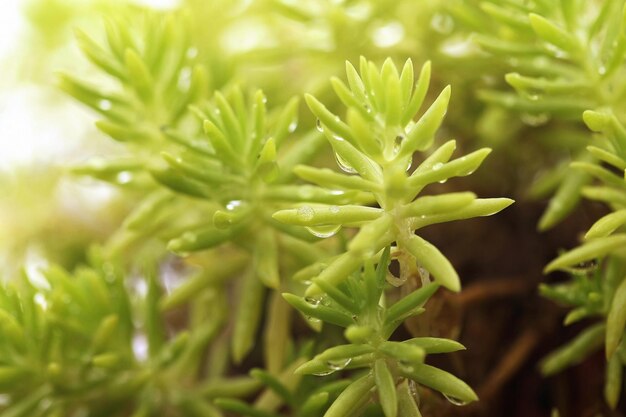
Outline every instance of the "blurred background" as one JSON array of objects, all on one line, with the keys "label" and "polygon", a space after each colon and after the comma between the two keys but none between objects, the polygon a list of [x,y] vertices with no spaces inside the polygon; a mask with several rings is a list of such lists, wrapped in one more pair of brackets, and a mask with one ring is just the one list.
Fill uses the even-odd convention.
[{"label": "blurred background", "polygon": [[58,75],[61,71],[69,71],[98,76],[98,72],[88,65],[75,41],[74,32],[77,27],[92,33],[101,33],[104,18],[123,11],[130,5],[165,11],[175,8],[179,2],[172,0],[5,0],[0,5],[0,143],[2,147],[0,154],[0,265],[4,278],[11,276],[24,264],[31,269],[51,258],[65,264],[72,264],[88,242],[105,238],[120,221],[123,210],[116,210],[116,189],[103,182],[69,180],[64,173],[68,166],[99,154],[115,154],[122,151],[94,127],[96,116],[59,89]]}]

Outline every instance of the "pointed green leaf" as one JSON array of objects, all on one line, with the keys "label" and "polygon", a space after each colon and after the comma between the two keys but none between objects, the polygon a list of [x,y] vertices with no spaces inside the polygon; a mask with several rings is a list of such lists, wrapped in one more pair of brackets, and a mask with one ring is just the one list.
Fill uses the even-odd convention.
[{"label": "pointed green leaf", "polygon": [[626,224],[626,209],[622,210],[619,210],[604,216],[594,223],[585,236],[585,239],[590,239],[604,237],[608,236],[620,227]]},{"label": "pointed green leaf", "polygon": [[529,15],[531,27],[539,37],[565,51],[574,54],[580,53],[580,45],[576,37],[547,19],[537,14],[532,13]]},{"label": "pointed green leaf", "polygon": [[355,381],[345,389],[333,403],[323,416],[326,417],[345,417],[360,406],[366,403],[370,400],[370,390],[374,387],[375,383],[374,379],[372,375],[367,375]]},{"label": "pointed green leaf", "polygon": [[422,151],[430,147],[434,139],[434,135],[439,128],[445,116],[451,93],[451,89],[448,85],[440,94],[430,107],[407,133],[407,135],[401,146],[399,153],[400,156],[405,156],[413,154],[417,150]]},{"label": "pointed green leaf", "polygon": [[439,285],[435,283],[430,283],[412,292],[405,297],[401,299],[387,309],[385,320],[386,323],[390,323],[395,321],[410,311],[418,307],[420,307],[434,294],[439,287]]},{"label": "pointed green leaf", "polygon": [[391,373],[384,359],[378,359],[374,365],[374,376],[379,395],[379,399],[381,403],[385,417],[396,417],[398,413],[398,402],[394,377]]},{"label": "pointed green leaf", "polygon": [[403,343],[417,346],[423,349],[426,354],[447,353],[453,352],[466,349],[462,344],[458,342],[453,340],[440,338],[430,337],[417,337],[419,338],[414,338],[404,341]]},{"label": "pointed green leaf", "polygon": [[601,323],[588,328],[582,332],[571,341],[550,354],[541,361],[540,366],[542,374],[547,375],[552,375],[570,366],[577,364],[590,354],[601,347],[604,341],[605,325]]},{"label": "pointed green leaf", "polygon": [[560,256],[551,262],[545,267],[544,272],[546,273],[572,266],[596,258],[601,258],[612,252],[623,248],[626,243],[626,234],[616,234],[612,236],[590,240],[586,242],[582,245]]},{"label": "pointed green leaf", "polygon": [[448,397],[462,403],[469,403],[479,400],[474,391],[464,382],[455,376],[447,372],[432,366],[424,364],[415,364],[410,367],[400,368],[401,373],[406,377],[414,381],[440,392]]},{"label": "pointed green leaf", "polygon": [[616,408],[619,401],[622,390],[623,368],[622,362],[617,354],[610,357],[606,365],[605,377],[604,396],[606,402],[613,411]]},{"label": "pointed green leaf", "polygon": [[622,338],[626,324],[626,279],[623,279],[621,283],[617,288],[607,315],[606,330],[606,357],[609,358],[613,355],[619,344]]},{"label": "pointed green leaf", "polygon": [[328,323],[343,327],[347,327],[354,323],[354,319],[346,314],[331,307],[325,306],[318,300],[312,297],[308,297],[312,302],[307,302],[304,298],[293,295],[294,294],[283,293],[283,296],[288,303],[303,313],[304,315],[318,319]]},{"label": "pointed green leaf", "polygon": [[420,237],[416,235],[412,235],[406,244],[406,248],[410,254],[414,256],[419,263],[433,276],[436,282],[452,291],[459,292],[461,287],[460,280],[456,271],[447,258],[433,245]]}]

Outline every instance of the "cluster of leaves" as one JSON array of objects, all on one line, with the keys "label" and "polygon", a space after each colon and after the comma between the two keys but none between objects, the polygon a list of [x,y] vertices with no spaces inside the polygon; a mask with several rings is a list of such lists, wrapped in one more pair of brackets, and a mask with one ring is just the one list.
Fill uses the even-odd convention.
[{"label": "cluster of leaves", "polygon": [[[111,415],[222,415],[222,411],[254,416],[274,416],[286,407],[295,415],[360,416],[368,406],[383,410],[386,416],[420,415],[411,386],[416,383],[438,390],[457,403],[477,400],[474,391],[456,377],[424,363],[425,353],[442,353],[463,349],[454,341],[422,337],[403,342],[388,341],[395,329],[408,317],[419,314],[429,297],[441,286],[459,292],[461,283],[454,268],[435,246],[415,234],[418,229],[436,223],[494,214],[513,202],[508,199],[481,199],[469,192],[417,197],[426,186],[475,172],[489,152],[488,148],[451,160],[457,142],[451,140],[431,152],[412,168],[417,153],[430,150],[447,109],[451,89],[447,87],[417,121],[413,120],[428,95],[430,63],[424,65],[415,83],[413,63],[408,59],[400,73],[390,58],[380,68],[362,58],[359,71],[347,64],[348,85],[338,79],[331,80],[335,92],[348,109],[345,123],[311,95],[305,99],[319,121],[298,126],[299,100],[293,99],[269,111],[264,93],[230,84],[212,92],[213,61],[208,70],[201,60],[204,55],[188,35],[189,16],[145,14],[136,26],[123,19],[106,23],[106,47],[78,32],[79,45],[91,62],[109,78],[97,88],[70,75],[61,75],[61,88],[105,118],[95,124],[103,132],[124,145],[126,156],[91,161],[74,169],[75,173],[88,175],[134,191],[140,202],[104,248],[104,259],[124,258],[123,267],[130,271],[150,261],[166,259],[168,249],[199,269],[165,295],[154,271],[146,273],[147,291],[129,297],[119,275],[113,278],[105,260],[58,282],[49,277],[49,287],[67,297],[66,309],[87,298],[81,291],[99,291],[102,301],[110,297],[123,301],[124,311],[115,311],[116,305],[84,305],[85,309],[107,308],[92,321],[81,322],[86,347],[77,345],[73,364],[85,369],[60,368],[76,376],[61,378],[79,385],[66,398],[54,385],[42,395],[57,398],[56,413],[96,412],[98,400],[113,398],[102,412]],[[344,326],[350,345],[298,349],[291,327],[289,303],[301,311],[312,328],[328,335],[334,325]],[[245,377],[223,378],[231,370],[230,363],[239,364],[251,354],[263,317],[265,322],[264,367]],[[327,138],[343,173],[308,165],[322,148]],[[336,360],[364,370],[317,387],[316,378],[300,374],[325,373],[341,369]],[[189,311],[188,330],[168,338],[165,323],[168,312]],[[149,359],[140,360],[132,348],[139,332],[146,333]],[[87,312],[74,311],[61,315],[60,325],[71,326],[73,318]],[[388,273],[390,253],[400,264],[399,278]],[[6,413],[23,403],[19,394],[12,391]],[[244,401],[264,384],[268,388],[252,402]],[[398,299],[400,285],[415,290]],[[93,384],[81,378],[93,370]],[[101,288],[82,286],[99,279]],[[296,176],[317,185],[300,184]],[[46,315],[56,308],[50,300]],[[284,5],[293,15],[297,8]],[[117,388],[120,396],[106,393]],[[234,314],[223,314],[233,306]]]},{"label": "cluster of leaves", "polygon": [[430,63],[425,63],[414,87],[412,61],[406,62],[400,74],[391,60],[386,60],[380,70],[371,62],[361,59],[359,74],[351,64],[347,64],[348,87],[338,79],[333,79],[333,86],[340,99],[348,108],[346,124],[312,96],[307,96],[307,102],[318,119],[318,125],[331,144],[337,163],[344,173],[340,174],[325,169],[303,166],[295,167],[296,175],[328,188],[371,193],[378,207],[351,205],[340,206],[307,204],[294,209],[277,212],[274,217],[283,222],[310,227],[359,227],[359,231],[349,243],[346,252],[318,269],[321,273],[308,278],[314,279],[308,294],[315,294],[321,282],[337,285],[363,264],[363,260],[376,254],[396,241],[401,271],[400,282],[404,282],[417,271],[418,264],[427,270],[445,287],[453,291],[460,291],[459,277],[448,260],[431,244],[414,233],[419,228],[438,223],[494,214],[512,203],[510,199],[478,199],[474,193],[453,193],[415,198],[429,184],[446,181],[450,178],[469,175],[477,169],[490,151],[486,148],[450,161],[456,145],[454,140],[448,141],[433,152],[408,174],[412,167],[415,152],[428,150],[433,144],[435,134],[445,115],[451,90],[447,86],[416,123],[412,119],[423,103],[430,80]]},{"label": "cluster of leaves", "polygon": [[388,246],[384,251],[375,270],[372,260],[366,261],[363,270],[353,274],[339,286],[321,284],[327,291],[324,296],[303,298],[290,294],[284,295],[288,302],[310,318],[345,327],[345,337],[352,343],[331,347],[300,366],[295,372],[304,374],[327,375],[346,369],[358,369],[365,368],[365,372],[357,373],[358,378],[345,388],[326,413],[326,417],[359,415],[377,392],[379,402],[386,417],[405,416],[420,416],[415,396],[409,388],[411,384],[418,383],[439,391],[455,404],[463,404],[477,400],[477,396],[470,387],[453,375],[424,363],[425,354],[454,352],[465,348],[453,340],[428,337],[419,337],[400,342],[389,341],[390,335],[409,317],[421,314],[427,301],[439,289],[439,284],[426,281],[422,286],[394,303],[388,306],[385,290],[391,251]]},{"label": "cluster of leaves", "polygon": [[[202,410],[213,408],[208,403],[215,380],[207,378],[204,385],[195,384],[203,350],[217,332],[222,306],[215,294],[204,294],[193,309],[194,313],[187,329],[168,338],[160,305],[162,290],[159,272],[148,268],[145,274],[129,282],[122,269],[93,251],[89,266],[80,267],[72,274],[55,265],[26,275],[3,286],[0,292],[1,341],[2,361],[0,368],[0,385],[4,401],[1,416],[65,416],[86,414],[92,416],[142,416],[161,415],[167,410],[168,415],[215,415]],[[258,384],[239,381],[247,391],[256,389]],[[186,384],[193,386],[193,390],[187,389]]]},{"label": "cluster of leaves", "polygon": [[[454,193],[416,198],[416,194],[429,184],[472,173],[480,164],[489,150],[485,150],[448,162],[454,148],[454,141],[448,142],[430,155],[408,176],[406,172],[416,151],[429,148],[445,113],[449,92],[448,87],[416,123],[411,120],[421,105],[428,87],[430,66],[426,63],[414,87],[412,62],[407,61],[401,75],[389,59],[380,70],[371,62],[361,59],[361,75],[348,63],[349,88],[338,79],[333,80],[336,92],[348,107],[348,124],[344,123],[312,96],[306,96],[309,105],[319,121],[318,125],[330,142],[338,164],[345,173],[305,166],[296,166],[294,170],[301,177],[342,193],[370,192],[379,208],[369,206],[305,203],[296,208],[275,212],[274,217],[282,222],[308,227],[327,236],[337,232],[340,227],[357,227],[361,230],[351,239],[346,252],[311,265],[297,273],[295,278],[310,282],[305,298],[285,293],[284,298],[314,323],[323,322],[347,328],[346,336],[352,344],[331,347],[298,368],[297,372],[324,375],[347,368],[365,368],[371,371],[353,381],[327,410],[325,416],[359,415],[371,400],[370,393],[376,384],[385,416],[420,415],[408,388],[408,380],[431,387],[460,402],[474,401],[477,397],[466,384],[446,372],[422,363],[425,354],[453,351],[463,348],[454,341],[420,337],[406,342],[388,342],[393,332],[407,318],[423,311],[422,306],[441,284],[454,291],[461,289],[458,276],[449,262],[433,245],[413,233],[415,229],[429,224],[491,214],[509,205],[510,199],[477,199],[473,193]],[[396,286],[412,285],[420,287],[386,309],[384,293],[386,279]],[[400,277],[388,276],[390,245],[394,242],[393,256],[400,262]],[[375,271],[371,258],[379,256],[383,255]],[[438,283],[430,283],[431,272]]]},{"label": "cluster of leaves", "polygon": [[[616,407],[621,391],[624,360],[621,343],[626,321],[624,272],[623,268],[625,236],[620,230],[626,222],[624,211],[626,131],[620,118],[624,104],[624,59],[626,55],[626,8],[623,1],[587,2],[573,0],[557,2],[532,1],[482,2],[477,6],[469,2],[458,3],[450,8],[451,12],[475,32],[473,40],[511,71],[505,75],[505,80],[515,91],[483,90],[479,94],[484,101],[545,119],[552,117],[574,123],[583,121],[592,132],[593,145],[582,148],[574,138],[570,148],[575,162],[561,166],[546,175],[539,186],[546,191],[554,190],[554,194],[539,224],[540,230],[553,227],[571,212],[582,197],[606,203],[612,212],[598,220],[586,234],[582,245],[562,255],[546,266],[545,273],[564,269],[572,278],[567,282],[541,288],[542,295],[574,308],[565,319],[566,326],[592,316],[597,322],[543,361],[541,370],[549,375],[581,361],[591,352],[605,344],[607,363],[605,397],[611,407]],[[488,27],[476,24],[488,17],[495,24]]]}]

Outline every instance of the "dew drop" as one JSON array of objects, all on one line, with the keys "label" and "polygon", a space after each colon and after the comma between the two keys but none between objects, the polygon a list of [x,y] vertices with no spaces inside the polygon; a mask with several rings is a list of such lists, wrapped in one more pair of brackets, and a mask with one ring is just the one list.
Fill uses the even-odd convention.
[{"label": "dew drop", "polygon": [[318,376],[326,376],[331,374],[335,372],[334,370],[324,370],[326,371],[322,371],[313,373],[313,375]]},{"label": "dew drop", "polygon": [[442,184],[446,183],[448,179],[447,178],[439,181],[437,181],[441,184]]},{"label": "dew drop", "polygon": [[324,129],[323,128],[322,122],[318,119],[316,121],[316,127],[318,131],[323,132]]},{"label": "dew drop", "polygon": [[98,102],[98,108],[103,111],[107,111],[111,110],[112,106],[112,104],[110,100],[106,99],[103,99]]},{"label": "dew drop", "polygon": [[437,32],[443,34],[449,34],[454,28],[454,22],[451,16],[447,14],[442,13],[438,13],[433,16],[430,23],[432,28]]},{"label": "dew drop", "polygon": [[587,276],[591,275],[596,271],[598,267],[598,263],[596,259],[592,259],[592,260],[581,262],[570,268],[570,272],[575,275],[583,276]]},{"label": "dew drop", "polygon": [[338,371],[342,370],[347,367],[350,363],[352,359],[353,358],[345,358],[347,359],[331,360],[327,361],[327,366],[334,371]]},{"label": "dew drop", "polygon": [[313,307],[317,307],[320,305],[321,301],[321,299],[316,297],[305,297],[305,301]]},{"label": "dew drop", "polygon": [[436,171],[440,170],[443,166],[444,164],[441,162],[437,162],[432,166],[432,170],[435,171]]},{"label": "dew drop", "polygon": [[347,173],[352,174],[356,174],[357,170],[352,167],[349,163],[338,154],[336,152],[335,157],[336,161],[340,169]]},{"label": "dew drop", "polygon": [[305,316],[306,318],[311,324],[315,325],[321,323],[321,320],[310,316]]},{"label": "dew drop", "polygon": [[467,402],[451,396],[444,394],[443,395],[447,400],[447,401],[456,406],[463,406],[467,404]]},{"label": "dew drop", "polygon": [[317,237],[322,238],[328,238],[333,236],[341,229],[341,225],[319,225],[315,226],[305,227],[308,232]]},{"label": "dew drop", "polygon": [[314,215],[315,214],[314,209],[309,206],[306,205],[301,207],[297,209],[297,214],[302,221],[308,221],[312,219],[313,219]]},{"label": "dew drop", "polygon": [[399,135],[395,137],[393,150],[395,155],[396,154],[400,151],[400,150],[402,143],[404,140],[404,136],[400,135]]}]

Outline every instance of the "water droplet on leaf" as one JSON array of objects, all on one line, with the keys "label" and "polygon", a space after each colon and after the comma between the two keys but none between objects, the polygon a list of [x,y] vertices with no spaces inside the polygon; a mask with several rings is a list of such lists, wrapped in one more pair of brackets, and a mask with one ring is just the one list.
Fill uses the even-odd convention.
[{"label": "water droplet on leaf", "polygon": [[316,127],[318,131],[323,132],[324,129],[323,128],[322,122],[318,119],[316,121]]},{"label": "water droplet on leaf", "polygon": [[577,264],[570,269],[570,272],[575,275],[584,276],[584,275],[588,276],[593,274],[598,268],[598,263],[596,259],[591,260],[582,262]]},{"label": "water droplet on leaf", "polygon": [[436,171],[440,170],[443,166],[444,164],[441,162],[437,162],[432,166],[432,170],[435,171]]},{"label": "water droplet on leaf", "polygon": [[327,361],[327,363],[328,367],[334,371],[338,371],[342,370],[347,367],[350,363],[352,359],[353,358],[345,358],[347,359],[331,360]]},{"label": "water droplet on leaf", "polygon": [[352,167],[349,163],[342,158],[339,154],[335,153],[335,158],[337,163],[341,170],[342,170],[347,173],[352,174],[356,174],[357,170]]},{"label": "water droplet on leaf", "polygon": [[467,402],[451,396],[444,394],[443,395],[447,400],[449,402],[454,405],[459,406],[463,406],[467,404]]},{"label": "water droplet on leaf", "polygon": [[328,238],[333,236],[341,229],[341,225],[320,225],[316,226],[305,227],[307,230],[309,232],[315,236],[321,238]]},{"label": "water droplet on leaf", "polygon": [[316,307],[320,305],[321,299],[316,297],[305,297],[305,301],[313,307]]},{"label": "water droplet on leaf", "polygon": [[318,376],[326,376],[331,374],[335,372],[334,370],[325,370],[327,371],[314,372],[313,375]]},{"label": "water droplet on leaf", "polygon": [[309,206],[305,205],[298,208],[297,213],[301,221],[308,221],[312,219],[313,219],[315,213],[313,209]]}]

